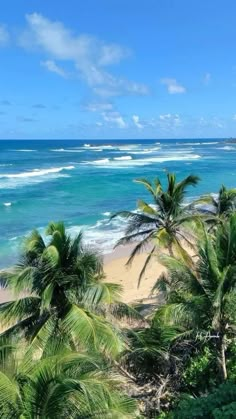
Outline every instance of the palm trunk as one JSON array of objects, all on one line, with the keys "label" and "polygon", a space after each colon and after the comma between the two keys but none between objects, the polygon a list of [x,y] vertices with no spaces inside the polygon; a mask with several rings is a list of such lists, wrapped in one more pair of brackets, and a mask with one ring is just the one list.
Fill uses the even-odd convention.
[{"label": "palm trunk", "polygon": [[227,372],[226,361],[225,352],[226,348],[225,339],[225,335],[223,334],[221,334],[219,338],[219,359],[218,357],[219,365],[219,370],[222,381],[225,381],[227,378]]}]

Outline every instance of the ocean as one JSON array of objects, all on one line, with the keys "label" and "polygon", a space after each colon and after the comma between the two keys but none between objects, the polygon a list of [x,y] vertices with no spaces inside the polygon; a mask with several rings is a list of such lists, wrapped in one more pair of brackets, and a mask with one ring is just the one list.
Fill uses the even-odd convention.
[{"label": "ocean", "polygon": [[63,220],[72,235],[83,229],[85,241],[91,246],[95,246],[105,254],[111,252],[115,243],[122,235],[125,226],[123,220],[117,219],[110,221],[110,215],[118,210],[135,209],[137,198],[150,199],[142,186],[133,182],[135,178],[145,177],[151,180],[157,176],[164,180],[167,171],[175,172],[180,179],[191,173],[198,175],[202,179],[198,186],[190,189],[187,198],[190,200],[204,193],[216,193],[223,182],[228,187],[236,187],[236,144],[228,144],[218,139],[186,139],[184,140],[169,140],[85,141],[66,140],[30,141],[0,141],[0,268],[8,266],[17,260],[24,238],[32,229],[37,228],[42,232],[49,221]]}]

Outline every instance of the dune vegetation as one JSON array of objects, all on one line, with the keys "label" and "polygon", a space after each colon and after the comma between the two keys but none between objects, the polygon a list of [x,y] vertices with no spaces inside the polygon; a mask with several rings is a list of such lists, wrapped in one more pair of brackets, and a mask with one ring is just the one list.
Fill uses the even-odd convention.
[{"label": "dune vegetation", "polygon": [[106,281],[103,268],[103,260],[97,251],[86,246],[81,232],[77,237],[69,237],[63,222],[50,222],[43,237],[36,229],[24,242],[17,264],[2,272],[0,276],[1,287],[10,290],[13,300],[0,305],[0,417],[4,419],[13,418],[26,419],[69,418],[73,419],[104,418],[110,419],[148,418],[171,419],[236,418],[236,191],[222,186],[217,196],[203,196],[191,203],[186,203],[186,191],[191,187],[196,187],[200,179],[192,174],[179,182],[174,174],[168,174],[166,189],[158,178],[153,183],[145,179],[137,180],[149,191],[152,201],[139,200],[137,212],[123,211],[113,215],[123,217],[126,226],[125,235],[116,245],[134,243],[134,248],[127,262],[132,263],[138,253],[147,247],[148,256],[137,281],[138,286],[151,259],[158,260],[166,269],[154,285],[152,293],[160,296],[161,303],[144,314],[141,304],[125,304],[122,300],[122,286]]}]

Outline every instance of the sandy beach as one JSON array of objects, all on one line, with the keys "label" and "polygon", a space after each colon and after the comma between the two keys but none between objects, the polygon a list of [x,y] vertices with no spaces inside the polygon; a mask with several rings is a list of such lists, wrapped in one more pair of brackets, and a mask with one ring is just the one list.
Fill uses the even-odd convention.
[{"label": "sandy beach", "polygon": [[131,246],[122,246],[112,251],[114,252],[104,257],[104,268],[106,276],[106,281],[121,284],[123,288],[123,301],[127,303],[139,302],[149,302],[153,299],[150,295],[152,288],[160,274],[164,272],[164,268],[157,260],[155,256],[152,259],[144,275],[139,287],[138,286],[138,278],[141,270],[148,255],[147,251],[136,256],[131,266],[127,267],[126,263],[132,248]]}]

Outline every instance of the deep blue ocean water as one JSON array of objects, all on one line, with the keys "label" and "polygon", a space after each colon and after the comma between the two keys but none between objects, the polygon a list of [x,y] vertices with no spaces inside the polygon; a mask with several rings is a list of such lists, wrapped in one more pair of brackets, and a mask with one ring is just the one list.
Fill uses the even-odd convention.
[{"label": "deep blue ocean water", "polygon": [[109,221],[110,214],[121,209],[135,209],[137,198],[150,199],[141,185],[135,184],[132,180],[142,177],[152,179],[157,176],[164,180],[166,170],[175,172],[180,179],[190,173],[199,175],[202,180],[198,187],[189,190],[188,200],[207,192],[216,193],[222,183],[229,187],[236,187],[236,144],[226,144],[223,140],[213,139],[189,140],[167,140],[87,141],[61,140],[39,141],[0,141],[0,267],[10,265],[16,258],[23,239],[33,228],[38,228],[41,232],[50,220],[64,220],[70,232],[74,234],[83,228],[86,242],[95,245],[105,253],[111,251],[115,242],[122,234],[124,227],[122,220]]}]

